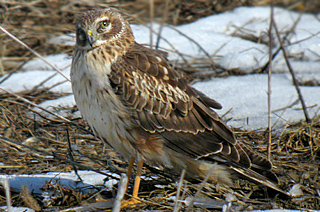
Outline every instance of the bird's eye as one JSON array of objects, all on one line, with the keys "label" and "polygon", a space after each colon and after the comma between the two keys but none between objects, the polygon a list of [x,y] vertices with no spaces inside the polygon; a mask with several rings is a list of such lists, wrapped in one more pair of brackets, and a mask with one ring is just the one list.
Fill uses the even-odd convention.
[{"label": "bird's eye", "polygon": [[109,25],[111,23],[107,20],[103,20],[105,21],[101,21],[98,30],[97,28],[98,33],[100,33],[104,32]]},{"label": "bird's eye", "polygon": [[109,22],[107,21],[102,21],[101,23],[101,27],[105,27],[109,25]]}]

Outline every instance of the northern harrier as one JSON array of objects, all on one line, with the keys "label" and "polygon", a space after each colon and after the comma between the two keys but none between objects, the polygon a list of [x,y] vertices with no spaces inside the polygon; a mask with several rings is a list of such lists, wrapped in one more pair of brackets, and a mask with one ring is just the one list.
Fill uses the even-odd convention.
[{"label": "northern harrier", "polygon": [[[220,104],[189,85],[180,73],[170,66],[166,52],[145,47],[135,42],[132,31],[127,21],[114,9],[108,8],[89,11],[77,19],[76,26],[76,45],[73,57],[71,72],[72,88],[77,105],[83,117],[89,124],[97,137],[108,144],[133,163],[132,158],[137,157],[141,168],[144,160],[149,161],[162,166],[171,168],[178,172],[185,168],[189,177],[200,178],[205,176],[209,169],[213,170],[210,179],[218,183],[231,184],[230,173],[236,172],[257,182],[277,190],[277,178],[271,170],[272,166],[270,161],[254,152],[241,142],[236,140],[233,133],[222,121],[213,109],[222,109]],[[138,195],[136,190],[134,196]]]}]

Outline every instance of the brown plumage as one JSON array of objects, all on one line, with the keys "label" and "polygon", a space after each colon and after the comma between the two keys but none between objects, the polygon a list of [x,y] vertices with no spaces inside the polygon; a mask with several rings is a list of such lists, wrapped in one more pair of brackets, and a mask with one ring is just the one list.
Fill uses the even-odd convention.
[{"label": "brown plumage", "polygon": [[116,10],[110,9],[88,11],[76,21],[77,42],[74,53],[71,71],[72,86],[76,102],[83,116],[88,122],[97,136],[111,146],[122,155],[128,158],[133,156],[179,171],[185,167],[189,176],[196,178],[205,176],[208,170],[213,167],[211,179],[219,183],[230,184],[230,171],[232,170],[246,177],[280,191],[274,183],[277,183],[277,178],[271,170],[272,166],[270,161],[254,152],[244,144],[236,140],[233,133],[222,121],[213,109],[222,109],[220,104],[187,84],[183,76],[171,67],[168,61],[166,52],[145,47],[135,42],[130,26]]}]

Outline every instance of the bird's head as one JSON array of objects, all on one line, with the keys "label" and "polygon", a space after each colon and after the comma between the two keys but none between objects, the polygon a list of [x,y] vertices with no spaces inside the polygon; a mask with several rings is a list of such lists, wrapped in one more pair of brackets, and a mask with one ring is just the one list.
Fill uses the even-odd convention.
[{"label": "bird's head", "polygon": [[86,50],[91,50],[104,45],[111,47],[120,48],[124,45],[130,44],[134,39],[131,29],[127,21],[123,18],[121,14],[114,9],[110,8],[105,9],[98,9],[89,11],[85,13],[77,19],[75,26],[76,26],[76,43],[77,47]]}]

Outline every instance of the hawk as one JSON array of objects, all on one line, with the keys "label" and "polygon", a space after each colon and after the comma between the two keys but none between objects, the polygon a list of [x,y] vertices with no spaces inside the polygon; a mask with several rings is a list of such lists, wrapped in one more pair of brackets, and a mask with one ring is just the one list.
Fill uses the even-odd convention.
[{"label": "hawk", "polygon": [[196,178],[204,178],[211,169],[210,179],[221,184],[231,184],[231,173],[235,172],[245,177],[277,190],[277,177],[272,171],[272,165],[269,160],[253,151],[243,143],[236,140],[234,135],[227,125],[223,123],[214,110],[223,108],[219,103],[189,85],[183,76],[169,65],[166,52],[146,47],[135,42],[132,31],[128,23],[119,12],[114,9],[108,8],[88,11],[78,18],[75,25],[76,31],[76,44],[73,56],[71,71],[72,87],[76,103],[83,117],[89,124],[96,136],[113,148],[132,163],[135,157],[140,161],[148,161],[161,166],[170,168],[178,172],[185,168],[189,177]]}]

